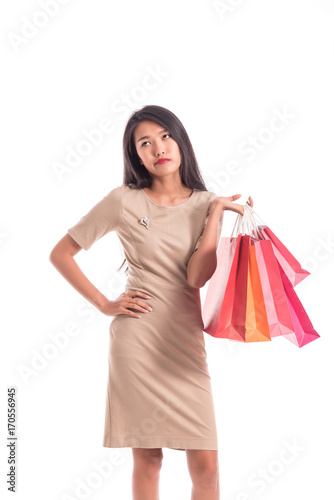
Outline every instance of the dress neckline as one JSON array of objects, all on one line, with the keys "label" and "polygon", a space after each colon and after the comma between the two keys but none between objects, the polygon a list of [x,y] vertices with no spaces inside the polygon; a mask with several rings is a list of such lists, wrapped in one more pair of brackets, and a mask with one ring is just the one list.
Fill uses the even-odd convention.
[{"label": "dress neckline", "polygon": [[196,190],[193,190],[189,197],[184,201],[181,203],[177,205],[169,206],[161,205],[153,201],[145,192],[143,188],[140,189],[140,190],[143,194],[147,200],[148,200],[153,204],[159,207],[166,208],[176,208],[189,202],[193,197],[194,191]]}]

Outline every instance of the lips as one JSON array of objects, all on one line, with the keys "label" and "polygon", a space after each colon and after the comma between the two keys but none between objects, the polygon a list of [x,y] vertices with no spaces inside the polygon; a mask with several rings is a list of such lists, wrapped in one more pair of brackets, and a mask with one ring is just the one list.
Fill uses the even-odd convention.
[{"label": "lips", "polygon": [[156,163],[157,164],[162,164],[168,162],[166,161],[170,161],[170,159],[166,158],[161,158],[163,159],[159,159]]}]

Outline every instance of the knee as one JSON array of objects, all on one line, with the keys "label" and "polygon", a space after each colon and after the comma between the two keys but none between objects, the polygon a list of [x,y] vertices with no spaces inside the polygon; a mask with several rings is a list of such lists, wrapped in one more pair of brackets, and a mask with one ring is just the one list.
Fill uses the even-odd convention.
[{"label": "knee", "polygon": [[162,449],[140,449],[136,448],[138,449],[133,449],[134,463],[135,468],[145,475],[149,476],[153,476],[160,472],[161,466],[162,468],[163,456]]},{"label": "knee", "polygon": [[218,467],[214,464],[208,464],[201,467],[192,473],[192,481],[195,487],[206,489],[213,489],[213,490],[217,488],[219,484],[219,472]]}]

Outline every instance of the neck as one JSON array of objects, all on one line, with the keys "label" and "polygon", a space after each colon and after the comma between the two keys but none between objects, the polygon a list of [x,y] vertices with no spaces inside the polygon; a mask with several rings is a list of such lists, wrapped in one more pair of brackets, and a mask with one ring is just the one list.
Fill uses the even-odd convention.
[{"label": "neck", "polygon": [[153,177],[151,188],[147,188],[149,191],[158,196],[163,196],[172,198],[176,195],[183,195],[192,191],[191,189],[183,185],[179,176],[176,178],[169,178],[165,177]]}]

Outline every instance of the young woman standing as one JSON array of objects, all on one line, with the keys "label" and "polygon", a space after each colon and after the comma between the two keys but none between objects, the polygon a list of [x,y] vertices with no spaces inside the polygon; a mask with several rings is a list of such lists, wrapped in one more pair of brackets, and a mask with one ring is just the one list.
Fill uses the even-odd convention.
[{"label": "young woman standing", "polygon": [[[123,140],[124,165],[123,184],[113,189],[74,225],[52,250],[50,256],[51,262],[70,284],[102,313],[113,318],[110,325],[109,369],[103,447],[131,447],[134,459],[132,486],[133,500],[157,500],[163,447],[186,451],[188,468],[193,485],[191,500],[218,500],[219,494],[218,440],[211,385],[204,340],[199,289],[210,279],[216,268],[216,253],[222,227],[224,209],[243,214],[244,207],[234,202],[242,195],[223,197],[207,190],[201,175],[189,137],[181,122],[171,111],[159,106],[149,105],[133,113],[126,124]],[[87,250],[99,239],[110,231],[116,231],[124,250],[128,274],[125,290],[116,300],[108,300],[87,278],[73,258],[82,248]],[[250,196],[247,203],[254,205]]]}]

